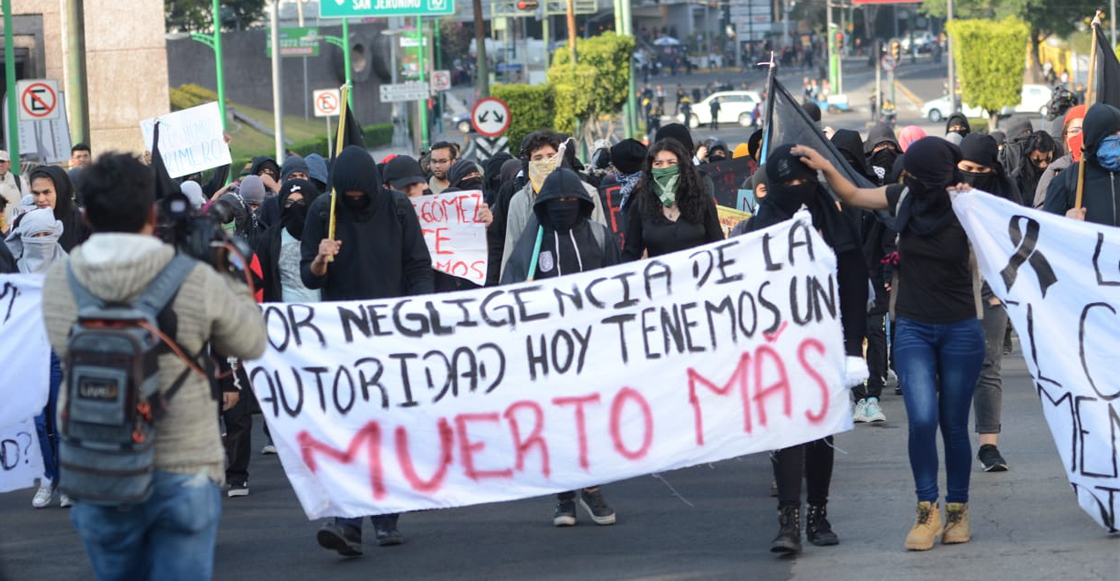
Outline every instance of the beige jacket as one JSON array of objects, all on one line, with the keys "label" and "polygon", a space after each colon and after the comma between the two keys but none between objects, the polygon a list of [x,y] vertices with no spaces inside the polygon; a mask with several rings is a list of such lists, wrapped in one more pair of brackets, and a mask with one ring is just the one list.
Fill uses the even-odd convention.
[{"label": "beige jacket", "polygon": [[[174,256],[174,249],[153,237],[135,234],[95,234],[72,252],[68,260],[56,262],[49,270],[44,284],[42,306],[48,337],[65,370],[68,336],[78,316],[65,269],[71,263],[78,282],[96,296],[108,301],[132,302]],[[247,287],[200,263],[187,277],[171,305],[177,321],[176,341],[189,355],[197,354],[208,338],[216,350],[233,357],[255,359],[263,354],[267,338],[263,318]],[[154,464],[157,470],[188,474],[205,471],[214,482],[222,483],[224,479],[224,455],[218,427],[218,403],[213,399],[209,382],[192,372],[183,386],[169,402],[167,413],[157,424]],[[166,391],[186,366],[175,354],[165,354],[159,358],[160,389]],[[66,392],[64,387],[59,394],[59,411],[65,410]]]}]

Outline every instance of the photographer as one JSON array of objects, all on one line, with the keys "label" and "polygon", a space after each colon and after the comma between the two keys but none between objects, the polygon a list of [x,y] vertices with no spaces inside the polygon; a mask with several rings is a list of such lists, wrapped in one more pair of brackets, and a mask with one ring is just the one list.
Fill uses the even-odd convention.
[{"label": "photographer", "polygon": [[[88,552],[97,579],[211,578],[215,543],[221,510],[219,486],[223,479],[223,450],[215,417],[218,409],[209,381],[200,375],[188,373],[186,361],[168,349],[158,355],[159,391],[165,394],[178,379],[180,387],[155,425],[153,491],[145,500],[130,504],[113,505],[97,504],[78,498],[71,519]],[[94,233],[87,242],[72,251],[68,260],[55,263],[47,274],[42,293],[43,314],[51,346],[67,362],[70,332],[78,320],[74,282],[97,299],[111,304],[135,302],[175,257],[175,249],[154,237],[157,218],[153,170],[131,155],[107,153],[83,173],[85,218]],[[183,353],[198,354],[208,341],[219,352],[247,359],[259,358],[266,346],[266,329],[258,308],[245,285],[200,263],[195,263],[160,316],[160,327]],[[67,410],[68,391],[60,392],[59,409]],[[225,408],[234,405],[235,395],[225,397]]]}]

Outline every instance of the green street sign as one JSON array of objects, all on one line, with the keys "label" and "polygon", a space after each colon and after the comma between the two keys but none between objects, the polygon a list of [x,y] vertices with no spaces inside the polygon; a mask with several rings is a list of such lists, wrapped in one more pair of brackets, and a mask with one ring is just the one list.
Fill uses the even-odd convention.
[{"label": "green street sign", "polygon": [[[319,56],[321,36],[317,27],[296,27],[294,28],[281,28],[279,36],[280,56],[285,57],[315,57]],[[265,40],[266,58],[271,58],[272,54],[271,45],[271,34],[270,31]]]},{"label": "green street sign", "polygon": [[423,16],[450,15],[455,13],[454,0],[320,0],[320,18],[327,18],[372,17],[407,16]]}]

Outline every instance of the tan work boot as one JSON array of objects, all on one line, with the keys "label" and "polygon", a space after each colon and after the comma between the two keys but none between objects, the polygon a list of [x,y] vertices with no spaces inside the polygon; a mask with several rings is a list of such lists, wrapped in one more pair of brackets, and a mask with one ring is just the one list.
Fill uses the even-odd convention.
[{"label": "tan work boot", "polygon": [[943,531],[940,512],[938,505],[927,501],[918,502],[916,522],[905,539],[905,547],[910,550],[923,551],[931,549],[937,537],[941,535]]},{"label": "tan work boot", "polygon": [[946,523],[942,540],[943,544],[956,544],[969,542],[971,537],[971,531],[968,513],[968,507],[967,503],[946,503]]}]

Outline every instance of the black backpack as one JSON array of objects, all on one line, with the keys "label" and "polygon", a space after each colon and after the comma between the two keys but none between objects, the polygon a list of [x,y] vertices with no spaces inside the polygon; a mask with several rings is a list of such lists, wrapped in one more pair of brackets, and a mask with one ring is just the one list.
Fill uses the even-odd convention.
[{"label": "black backpack", "polygon": [[204,374],[191,362],[164,395],[160,395],[158,357],[170,348],[185,359],[177,345],[159,329],[160,314],[172,302],[184,280],[195,267],[197,261],[178,254],[166,265],[135,302],[130,304],[108,303],[95,296],[79,284],[68,265],[67,273],[78,311],[78,318],[71,329],[65,366],[67,401],[61,415],[60,464],[60,490],[75,500],[97,505],[120,506],[143,502],[151,495],[153,482],[155,423],[167,402],[184,383],[191,370]]}]

